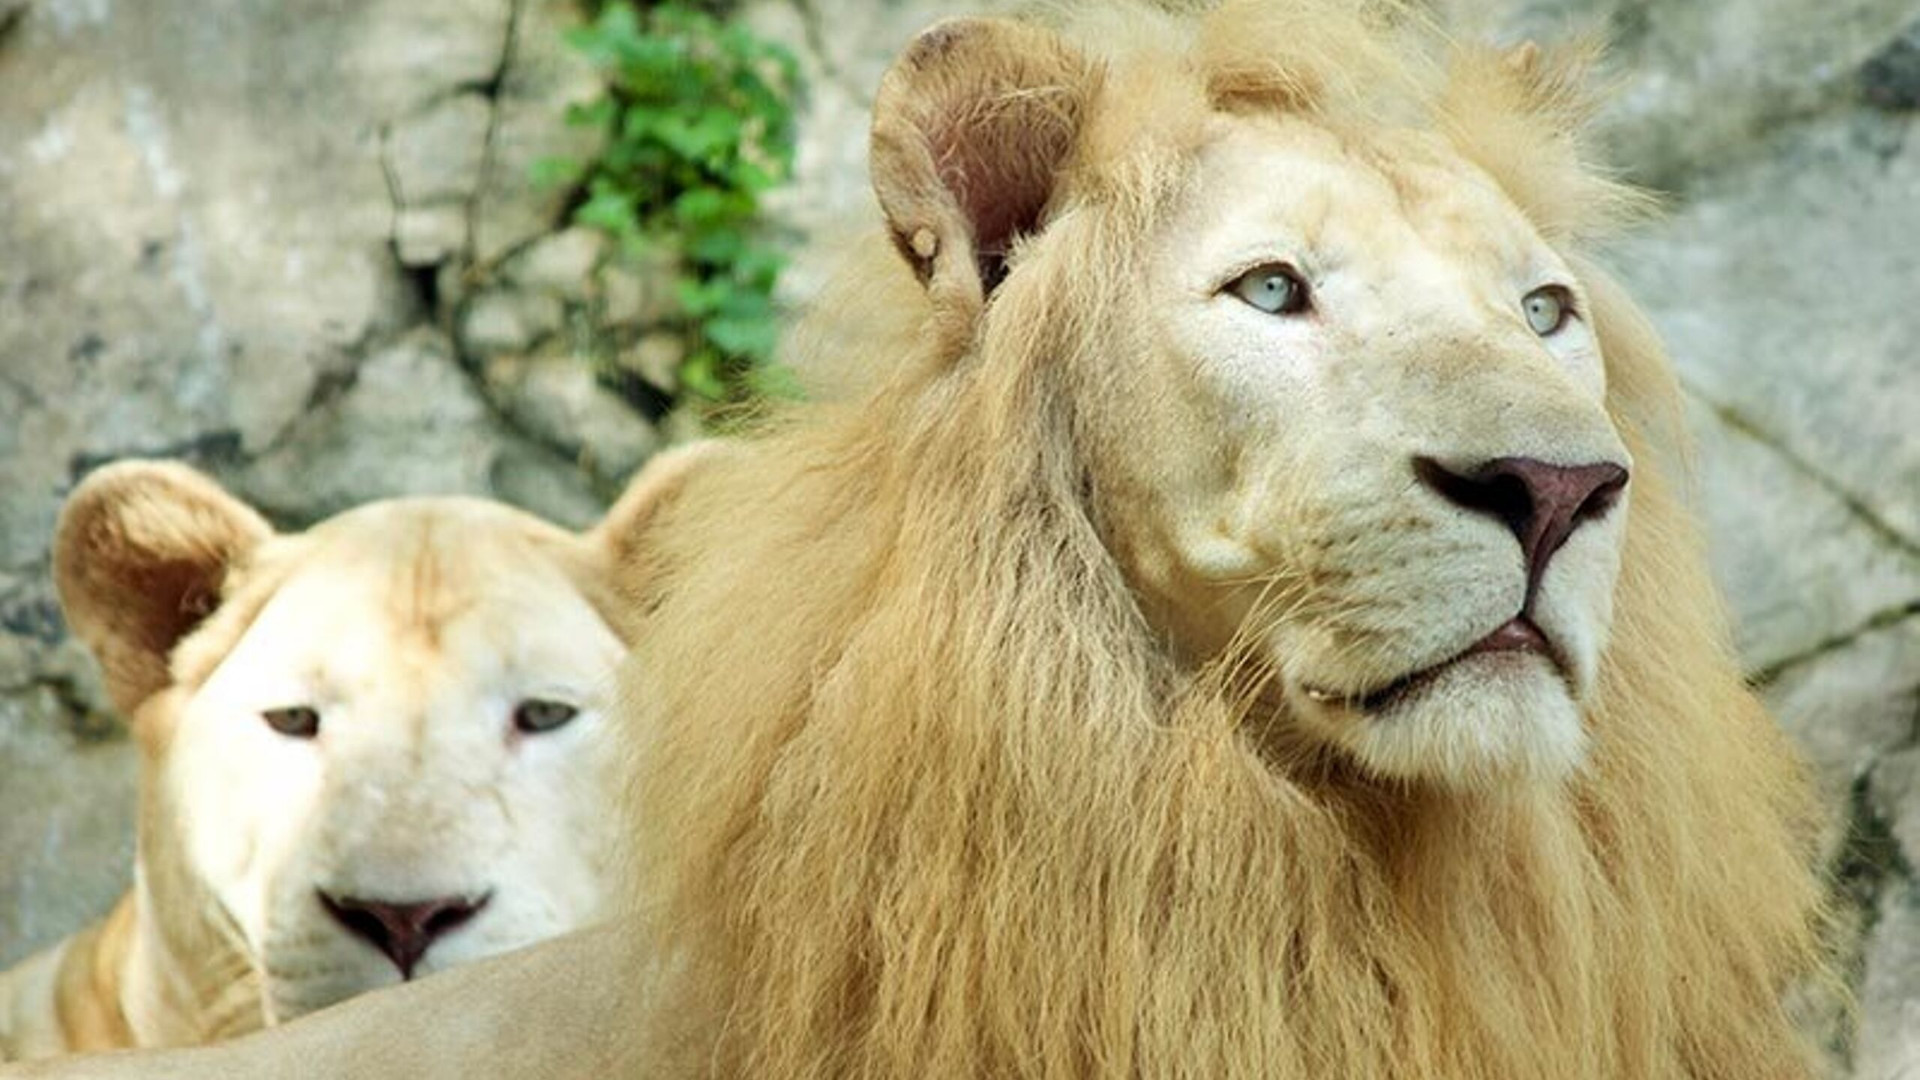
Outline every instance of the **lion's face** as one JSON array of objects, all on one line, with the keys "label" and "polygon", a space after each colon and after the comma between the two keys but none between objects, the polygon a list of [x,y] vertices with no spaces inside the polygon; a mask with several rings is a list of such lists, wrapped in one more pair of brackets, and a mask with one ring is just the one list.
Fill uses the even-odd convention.
[{"label": "lion's face", "polygon": [[625,648],[550,555],[524,535],[530,521],[486,504],[427,502],[355,511],[297,539],[291,569],[205,678],[181,700],[159,763],[157,792],[165,835],[142,848],[146,863],[170,846],[236,925],[256,960],[271,1020],[293,1017],[365,990],[536,941],[594,919],[608,899],[606,865],[617,834],[606,811],[614,753],[603,728],[610,701],[609,675]]},{"label": "lion's face", "polygon": [[1241,647],[1272,668],[1276,690],[1302,729],[1383,774],[1467,782],[1504,775],[1561,776],[1582,758],[1581,698],[1591,691],[1608,630],[1622,538],[1628,456],[1603,407],[1605,376],[1579,282],[1493,182],[1431,137],[1402,134],[1355,146],[1304,120],[1219,118],[1179,207],[1151,244],[1133,326],[1114,328],[1146,368],[1100,379],[1125,387],[1125,409],[1095,410],[1098,479],[1111,538],[1151,611],[1185,652],[1202,659]]},{"label": "lion's face", "polygon": [[611,730],[613,672],[633,637],[632,596],[649,584],[652,521],[716,444],[699,442],[652,459],[594,528],[574,534],[501,504],[466,498],[403,498],[373,503],[297,533],[282,533],[210,479],[176,462],[122,461],[90,473],[66,502],[52,549],[64,617],[99,662],[106,687],[144,750],[132,944],[122,1001],[132,1028],[147,1043],[219,1037],[309,1012],[349,996],[574,930],[601,917],[620,889],[611,862],[627,835],[610,809],[624,787],[624,748]]}]

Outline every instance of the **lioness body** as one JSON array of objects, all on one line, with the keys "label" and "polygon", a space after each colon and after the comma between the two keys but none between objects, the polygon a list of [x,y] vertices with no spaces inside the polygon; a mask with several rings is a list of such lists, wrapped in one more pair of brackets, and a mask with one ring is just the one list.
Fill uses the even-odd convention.
[{"label": "lioness body", "polygon": [[7,1033],[0,1057],[27,1059],[119,1049],[136,1045],[123,1012],[120,990],[133,934],[134,906],[131,898],[123,898],[103,921],[34,955],[0,979],[0,1032]]},{"label": "lioness body", "polygon": [[576,536],[504,506],[463,499],[404,499],[363,507],[297,535],[273,535],[258,517],[203,478],[179,466],[129,462],[100,471],[74,493],[56,541],[57,575],[70,622],[99,655],[112,693],[131,719],[144,756],[135,886],[104,920],[0,975],[0,1059],[213,1041],[291,1018],[354,994],[554,936],[605,914],[615,833],[601,811],[618,748],[599,728],[627,631],[614,582],[625,538],[650,512],[673,465],[644,475],[601,531]]},{"label": "lioness body", "polygon": [[290,1024],[208,1046],[126,1054],[42,1060],[0,1066],[7,1077],[74,1077],[89,1080],[230,1080],[234,1078],[281,1080],[292,1077],[390,1078],[394,1080],[472,1080],[477,1077],[523,1080],[599,1080],[659,1076],[659,1056],[631,1036],[631,1018],[643,1013],[651,1000],[631,976],[651,966],[644,933],[628,921],[577,932],[504,956],[454,968],[431,979],[357,997]]}]

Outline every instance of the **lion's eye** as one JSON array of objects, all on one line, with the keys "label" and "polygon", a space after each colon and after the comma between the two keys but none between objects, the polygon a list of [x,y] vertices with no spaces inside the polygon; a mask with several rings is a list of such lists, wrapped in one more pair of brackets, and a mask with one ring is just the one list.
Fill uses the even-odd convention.
[{"label": "lion's eye", "polygon": [[513,723],[519,731],[530,734],[551,731],[568,723],[578,715],[579,710],[574,706],[560,702],[540,699],[530,699],[517,704],[513,714]]},{"label": "lion's eye", "polygon": [[1542,337],[1551,336],[1563,328],[1572,314],[1573,308],[1571,294],[1565,287],[1557,285],[1547,285],[1528,293],[1523,301],[1523,309],[1529,325],[1536,334]]},{"label": "lion's eye", "polygon": [[277,733],[294,738],[311,738],[317,735],[320,724],[320,716],[314,708],[307,706],[291,706],[264,710],[261,715],[265,722]]},{"label": "lion's eye", "polygon": [[1270,314],[1295,314],[1306,310],[1308,306],[1308,288],[1295,269],[1281,264],[1265,264],[1249,271],[1229,283],[1226,288],[1242,301],[1257,309]]}]

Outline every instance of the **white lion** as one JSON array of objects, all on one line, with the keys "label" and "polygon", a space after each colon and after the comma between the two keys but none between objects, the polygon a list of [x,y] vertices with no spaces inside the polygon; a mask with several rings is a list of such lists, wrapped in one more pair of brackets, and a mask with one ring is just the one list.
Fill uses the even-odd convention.
[{"label": "white lion", "polygon": [[296,534],[277,534],[251,509],[183,465],[128,461],[95,472],[73,494],[58,529],[53,562],[67,618],[100,660],[112,697],[131,722],[144,762],[134,887],[103,921],[0,976],[0,1058],[209,1041],[283,1021],[357,994],[547,938],[595,920],[608,904],[608,863],[622,829],[607,807],[617,779],[617,748],[608,728],[612,670],[625,652],[628,625],[615,584],[628,540],[678,481],[684,452],[644,472],[604,523],[579,536],[502,505],[468,498],[407,498],[368,505]]}]

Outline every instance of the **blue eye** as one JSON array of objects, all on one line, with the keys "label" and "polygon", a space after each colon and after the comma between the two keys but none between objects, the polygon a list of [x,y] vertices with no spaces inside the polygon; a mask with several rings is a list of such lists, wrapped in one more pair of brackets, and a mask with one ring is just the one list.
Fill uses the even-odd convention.
[{"label": "blue eye", "polygon": [[1258,310],[1275,315],[1295,314],[1307,310],[1309,303],[1308,287],[1292,267],[1277,263],[1258,266],[1230,282],[1225,288],[1238,298]]},{"label": "blue eye", "polygon": [[1571,294],[1565,287],[1557,285],[1547,285],[1528,293],[1523,300],[1523,310],[1530,328],[1540,337],[1548,337],[1560,331],[1574,313]]}]

